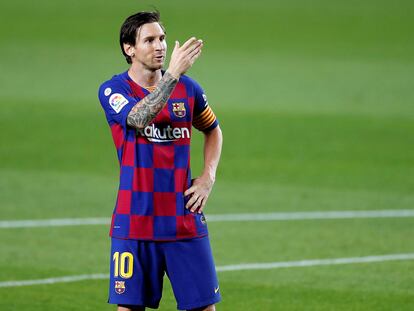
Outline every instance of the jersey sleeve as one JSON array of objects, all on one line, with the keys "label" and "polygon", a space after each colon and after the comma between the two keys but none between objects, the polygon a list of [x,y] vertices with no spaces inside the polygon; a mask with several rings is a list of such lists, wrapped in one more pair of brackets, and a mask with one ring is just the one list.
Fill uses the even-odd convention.
[{"label": "jersey sleeve", "polygon": [[102,84],[99,89],[98,96],[101,104],[104,110],[108,120],[108,123],[116,123],[120,124],[123,128],[127,128],[127,118],[129,113],[134,106],[137,102],[137,100],[130,96],[130,90],[128,86],[119,81],[110,80]]},{"label": "jersey sleeve", "polygon": [[208,104],[207,97],[204,92],[200,85],[194,81],[193,86],[194,84],[194,103],[193,122],[193,126],[199,130],[206,132],[211,130],[218,126],[218,121],[214,113]]}]

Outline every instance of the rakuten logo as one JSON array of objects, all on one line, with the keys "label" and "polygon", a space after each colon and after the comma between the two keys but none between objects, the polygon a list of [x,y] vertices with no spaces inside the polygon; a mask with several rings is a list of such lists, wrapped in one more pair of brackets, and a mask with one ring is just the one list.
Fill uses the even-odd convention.
[{"label": "rakuten logo", "polygon": [[165,142],[174,141],[178,139],[185,138],[190,138],[190,133],[189,129],[185,127],[179,128],[174,128],[169,125],[163,128],[158,128],[153,124],[148,126],[143,129],[137,130],[137,133],[142,136],[147,137],[149,141],[154,142]]}]

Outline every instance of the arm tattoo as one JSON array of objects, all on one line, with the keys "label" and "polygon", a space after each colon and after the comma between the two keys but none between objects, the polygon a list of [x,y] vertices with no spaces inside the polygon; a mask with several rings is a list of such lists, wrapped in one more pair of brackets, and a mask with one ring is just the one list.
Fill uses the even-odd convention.
[{"label": "arm tattoo", "polygon": [[167,71],[159,82],[155,90],[151,93],[146,96],[133,107],[129,113],[127,120],[127,124],[132,127],[136,128],[141,129],[147,126],[156,116],[163,108],[174,89],[178,81],[178,80],[171,75]]}]

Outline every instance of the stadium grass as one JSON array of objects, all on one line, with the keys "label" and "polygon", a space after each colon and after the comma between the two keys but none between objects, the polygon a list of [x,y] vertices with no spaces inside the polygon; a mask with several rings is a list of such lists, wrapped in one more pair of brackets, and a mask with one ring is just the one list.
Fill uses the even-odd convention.
[{"label": "stadium grass", "polygon": [[[412,170],[413,148],[408,148],[410,137],[406,134],[414,131],[414,123],[403,120],[396,122],[380,117],[375,119],[331,116],[327,117],[318,117],[278,115],[274,117],[262,117],[248,112],[243,115],[221,112],[226,142],[215,189],[211,199],[211,213],[234,212],[346,209],[392,209],[411,208],[414,198],[411,191],[414,185]],[[47,132],[54,127],[56,117],[53,112],[39,126],[22,134],[21,139],[11,140],[4,149],[3,157],[9,167],[3,169],[1,182],[5,199],[1,213],[4,219],[25,219],[50,217],[97,216],[109,216],[115,200],[118,170],[108,128],[102,128],[99,132],[104,138],[81,134],[90,133],[87,122],[78,124],[76,135],[71,124],[62,125],[61,135],[48,137]],[[201,160],[201,137],[197,134],[193,151],[193,162],[195,175],[200,172]],[[256,137],[277,137],[269,144]],[[14,120],[10,118],[6,127],[12,129]],[[236,123],[249,124],[248,128],[238,127]],[[74,211],[75,206],[88,207]],[[252,138],[249,133],[251,129],[255,129]],[[23,156],[16,155],[23,148]],[[53,150],[48,150],[48,146],[54,146]],[[31,115],[38,119],[34,111]],[[45,143],[45,137],[51,141]],[[99,113],[95,118],[102,117]]]},{"label": "stadium grass", "polygon": [[[409,236],[413,220],[408,219],[368,220],[310,220],[286,222],[263,222],[259,224],[253,222],[224,224],[218,223],[210,223],[212,245],[217,258],[215,263],[219,266],[240,263],[286,261],[294,261],[300,259],[309,259],[379,255],[391,253],[408,253],[414,247],[414,243]],[[11,268],[2,270],[0,276],[2,280],[22,279],[18,275],[23,275],[29,279],[46,278],[50,276],[103,273],[107,271],[109,258],[108,251],[109,246],[106,226],[79,226],[75,227],[10,229],[1,234],[8,243],[2,246],[4,253],[0,261],[2,266]],[[30,253],[21,252],[23,244]],[[267,243],[254,243],[262,238]],[[340,231],[341,235],[331,234]]]},{"label": "stadium grass", "polygon": [[[413,303],[410,293],[413,277],[409,272],[414,266],[412,262],[390,262],[386,263],[348,265],[333,267],[316,267],[281,269],[270,271],[259,271],[223,272],[219,273],[222,292],[226,299],[220,307],[224,310],[231,310],[238,306],[243,309],[259,306],[267,310],[295,310],[305,303],[312,310],[328,310],[334,306],[340,311],[349,308],[358,310],[361,305],[369,308],[398,302],[402,311]],[[246,223],[236,223],[226,226],[217,223],[210,224],[211,236],[217,265],[240,263],[296,260],[305,259],[343,257],[409,252],[414,246],[410,234],[412,230],[412,220],[393,220],[382,220],[379,227],[378,220],[310,221],[286,222]],[[2,235],[8,243],[2,247],[3,253],[0,263],[3,268],[0,278],[6,280],[46,278],[52,276],[102,273],[108,270],[108,239],[103,239],[107,232],[107,227],[94,227],[52,228],[23,229],[16,235],[16,228]],[[12,309],[33,306],[34,311],[42,306],[65,306],[72,298],[77,297],[68,310],[78,310],[86,303],[88,309],[98,308],[110,309],[104,305],[107,280],[3,289],[1,306]],[[171,290],[166,281],[165,300],[163,304],[168,311],[174,304]],[[23,297],[26,299],[14,301],[12,297]],[[22,251],[22,244],[25,249],[28,253]],[[257,243],[263,239],[266,243]]]},{"label": "stadium grass", "polygon": [[[204,87],[223,128],[225,143],[216,185],[206,211],[211,214],[249,212],[408,209],[414,202],[413,92],[414,44],[412,37],[414,5],[408,1],[293,1],[287,2],[264,0],[252,2],[229,1],[187,2],[155,1],[162,13],[170,44],[176,38],[182,40],[194,34],[206,40],[203,56],[190,72]],[[1,93],[0,129],[2,144],[0,151],[1,220],[73,217],[109,217],[115,200],[118,171],[110,134],[96,96],[99,83],[126,68],[117,47],[117,31],[124,17],[137,10],[150,8],[150,3],[138,6],[134,1],[104,4],[96,0],[64,2],[42,0],[35,3],[17,1],[1,3],[3,15],[0,31]],[[219,273],[220,285],[224,300],[218,307],[222,310],[414,310],[413,261],[349,265]],[[210,223],[209,227],[217,265],[361,256],[413,252],[413,219],[318,220],[288,222]],[[1,229],[0,281],[21,280],[106,272],[109,264],[107,226],[57,228]],[[0,289],[0,310],[114,310],[106,304],[107,280]],[[196,133],[192,159],[195,176],[201,167],[201,135]],[[174,310],[175,303],[168,281],[160,310]]]}]

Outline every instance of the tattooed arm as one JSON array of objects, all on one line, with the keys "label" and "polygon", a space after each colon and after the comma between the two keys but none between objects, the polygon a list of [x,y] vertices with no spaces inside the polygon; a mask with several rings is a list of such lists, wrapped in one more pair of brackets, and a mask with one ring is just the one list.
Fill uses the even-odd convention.
[{"label": "tattooed arm", "polygon": [[145,97],[132,108],[128,116],[127,120],[127,124],[132,127],[137,128],[143,128],[149,124],[163,108],[175,87],[178,81],[179,80],[175,78],[169,73],[167,71],[159,82],[156,88],[153,92],[149,94]]},{"label": "tattooed arm", "polygon": [[162,78],[158,83],[156,89],[145,97],[134,106],[129,113],[127,119],[127,124],[132,127],[140,129],[145,128],[156,116],[162,110],[174,89],[181,75],[190,68],[195,61],[200,55],[203,44],[202,40],[196,40],[196,38],[191,38],[180,47],[178,42],[176,41],[174,50],[171,56],[169,67]]}]

